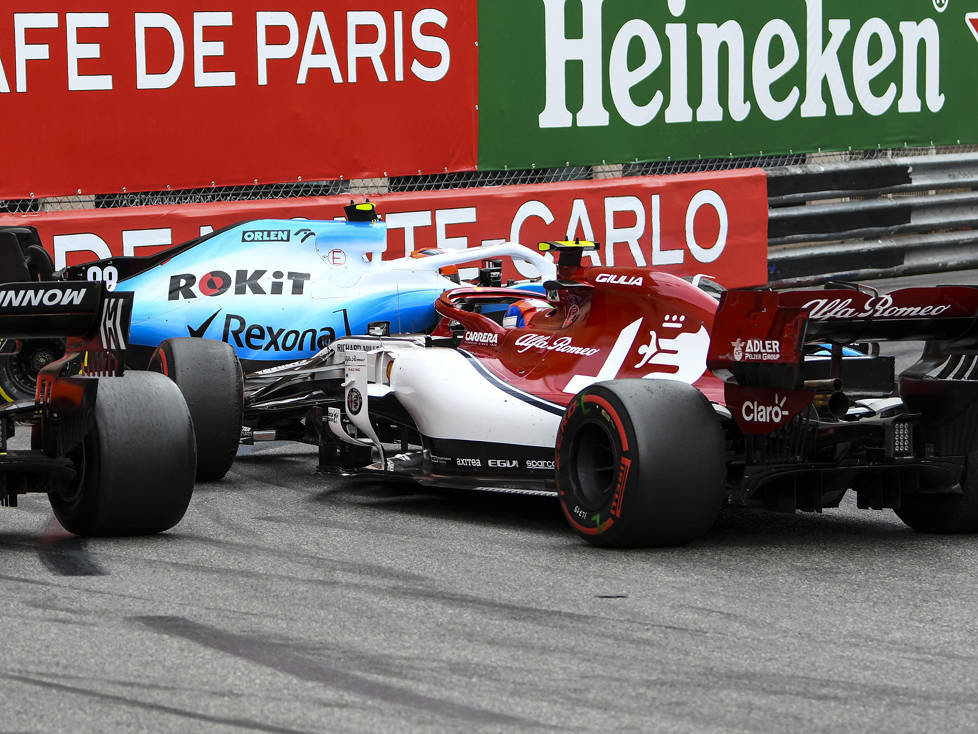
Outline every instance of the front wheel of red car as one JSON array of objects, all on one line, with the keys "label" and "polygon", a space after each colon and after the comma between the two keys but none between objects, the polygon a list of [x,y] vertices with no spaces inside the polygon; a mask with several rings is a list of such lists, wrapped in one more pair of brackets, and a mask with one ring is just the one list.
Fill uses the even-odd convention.
[{"label": "front wheel of red car", "polygon": [[722,505],[725,470],[723,430],[710,403],[695,387],[678,381],[634,379],[597,383],[578,393],[568,407],[559,430],[557,442],[557,486],[561,507],[573,531],[593,545],[608,547],[644,547],[682,545],[705,535],[715,522]]}]

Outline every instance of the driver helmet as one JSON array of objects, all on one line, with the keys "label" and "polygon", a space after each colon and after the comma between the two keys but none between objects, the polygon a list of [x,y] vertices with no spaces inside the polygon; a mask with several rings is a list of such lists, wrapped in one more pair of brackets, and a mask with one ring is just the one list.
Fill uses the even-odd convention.
[{"label": "driver helmet", "polygon": [[[457,266],[453,265],[449,265],[438,269],[440,274],[456,283],[460,283],[460,278]],[[445,250],[437,248],[414,249],[409,256],[413,258],[422,258],[434,255],[444,254]]]},{"label": "driver helmet", "polygon": [[526,327],[527,323],[531,320],[532,316],[541,311],[549,310],[554,307],[546,300],[530,298],[532,299],[522,299],[514,302],[505,313],[502,324],[506,328],[521,328]]}]

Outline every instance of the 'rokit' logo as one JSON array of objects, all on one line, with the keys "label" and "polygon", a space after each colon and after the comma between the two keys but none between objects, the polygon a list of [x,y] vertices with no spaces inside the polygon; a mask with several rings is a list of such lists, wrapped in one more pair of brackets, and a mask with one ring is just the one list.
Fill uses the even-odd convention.
[{"label": "'rokit' logo", "polygon": [[304,295],[305,283],[311,280],[311,273],[276,271],[272,271],[270,279],[266,277],[268,270],[250,270],[238,269],[233,277],[225,271],[217,270],[210,271],[199,278],[193,274],[179,274],[170,276],[168,300],[193,299],[200,295],[210,297],[220,296],[232,290],[234,295]]},{"label": "'rokit' logo", "polygon": [[250,230],[242,232],[241,242],[289,242],[291,234],[289,230]]},{"label": "'rokit' logo", "polygon": [[351,388],[348,393],[347,398],[347,410],[350,415],[357,415],[361,411],[363,404],[363,400],[361,392],[356,388]]}]

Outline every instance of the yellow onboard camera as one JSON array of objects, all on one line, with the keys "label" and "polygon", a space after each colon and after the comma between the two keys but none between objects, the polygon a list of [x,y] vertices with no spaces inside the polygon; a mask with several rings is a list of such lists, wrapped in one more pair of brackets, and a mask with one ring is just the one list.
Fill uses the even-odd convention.
[{"label": "yellow onboard camera", "polygon": [[540,252],[558,252],[558,267],[579,267],[583,253],[587,251],[596,251],[600,249],[600,243],[586,240],[575,239],[574,241],[542,241],[537,244]]}]

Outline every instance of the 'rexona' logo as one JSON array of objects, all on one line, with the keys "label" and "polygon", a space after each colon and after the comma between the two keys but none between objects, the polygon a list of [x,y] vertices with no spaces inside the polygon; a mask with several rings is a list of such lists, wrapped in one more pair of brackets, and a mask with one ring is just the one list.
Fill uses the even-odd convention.
[{"label": "'rexona' logo", "polygon": [[[331,327],[310,328],[303,330],[258,323],[250,323],[243,316],[232,313],[226,313],[222,324],[218,322],[213,332],[208,333],[221,311],[220,308],[197,326],[187,325],[188,334],[193,337],[219,338],[238,350],[249,350],[253,352],[305,352],[322,350],[336,339],[335,330]],[[221,329],[221,336],[217,337],[217,329]]]},{"label": "'rexona' logo", "polygon": [[[311,279],[311,273],[273,271],[270,279],[266,278],[267,270],[236,270],[233,280],[229,273],[218,269],[205,274],[198,279],[194,274],[180,274],[170,276],[168,300],[191,299],[196,298],[198,293],[203,296],[213,297],[227,293],[233,287],[234,295],[283,295],[303,295],[305,282]],[[290,283],[289,290],[285,291],[286,280]]]},{"label": "'rexona' logo", "polygon": [[933,6],[937,12],[942,13],[946,10],[949,4],[949,0],[933,0]]}]

